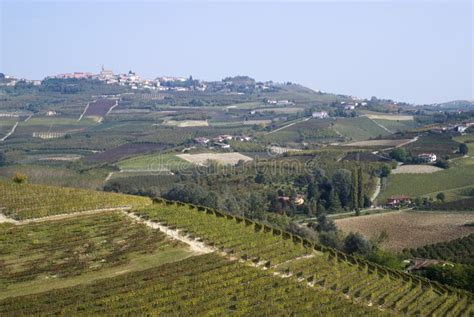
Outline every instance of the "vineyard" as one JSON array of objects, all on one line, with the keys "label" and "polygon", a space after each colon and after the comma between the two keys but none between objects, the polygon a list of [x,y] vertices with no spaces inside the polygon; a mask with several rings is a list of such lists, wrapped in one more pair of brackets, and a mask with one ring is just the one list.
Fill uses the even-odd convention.
[{"label": "vineyard", "polygon": [[84,116],[97,116],[102,117],[106,115],[110,110],[118,104],[118,100],[114,99],[99,99],[95,101],[90,103],[87,109],[84,114]]},{"label": "vineyard", "polygon": [[451,262],[474,265],[474,234],[461,238],[446,242],[428,245],[423,247],[408,250],[404,250],[404,254],[415,257],[446,260]]},{"label": "vineyard", "polygon": [[2,273],[0,277],[0,294],[7,292],[18,283],[31,282],[35,281],[47,284],[49,279],[67,278],[122,265],[129,263],[132,257],[148,255],[150,257],[155,253],[173,249],[182,244],[170,240],[162,233],[137,223],[120,213],[105,213],[60,220],[52,223],[48,222],[33,223],[25,225],[0,225],[0,263],[2,263]]},{"label": "vineyard", "polygon": [[232,258],[248,261],[276,275],[296,278],[297,282],[322,290],[345,295],[355,301],[378,307],[381,309],[411,315],[442,315],[448,313],[454,315],[463,314],[468,316],[473,312],[474,304],[470,294],[448,288],[439,284],[398,271],[385,268],[311,243],[291,234],[240,218],[222,214],[218,212],[203,208],[165,202],[163,206],[153,206],[139,212],[141,216],[178,230],[192,237],[197,238],[227,254]]},{"label": "vineyard", "polygon": [[0,182],[0,209],[7,216],[17,219],[37,218],[52,215],[90,210],[110,208],[133,207],[145,206],[151,203],[150,199],[142,197],[110,193],[79,189],[30,184],[18,184],[14,183]]},{"label": "vineyard", "polygon": [[289,315],[325,315],[342,316],[350,314],[352,316],[382,316],[387,314],[358,304],[354,305],[341,296],[335,296],[331,292],[321,291],[315,292],[309,287],[302,286],[288,279],[279,278],[268,272],[256,269],[235,261],[228,261],[214,254],[210,254],[192,258],[140,272],[123,275],[113,279],[100,280],[92,284],[34,295],[6,299],[0,302],[0,315],[62,315],[66,316],[77,315],[129,315],[224,316],[230,314],[260,316]]}]

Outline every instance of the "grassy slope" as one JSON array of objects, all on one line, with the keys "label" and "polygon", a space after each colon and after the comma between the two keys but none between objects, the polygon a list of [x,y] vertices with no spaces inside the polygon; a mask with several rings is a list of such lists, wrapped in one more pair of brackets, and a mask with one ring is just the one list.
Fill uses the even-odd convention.
[{"label": "grassy slope", "polygon": [[394,132],[400,131],[404,131],[415,128],[416,124],[414,121],[399,121],[391,120],[379,119],[375,119],[373,120],[390,130]]},{"label": "grassy slope", "polygon": [[121,161],[116,164],[119,168],[125,170],[148,170],[152,171],[169,170],[177,170],[189,167],[193,165],[173,154],[164,154],[158,153],[156,154],[146,155],[132,158]]},{"label": "grassy slope", "polygon": [[373,121],[366,117],[357,117],[355,118],[346,118],[338,119],[334,125],[334,129],[343,135],[356,141],[361,140],[365,140],[376,137],[380,135],[384,136],[390,134],[389,132],[378,126]]},{"label": "grassy slope", "polygon": [[471,158],[464,158],[466,159],[461,159],[452,164],[453,166],[446,170],[430,174],[403,174],[389,175],[387,185],[381,193],[378,199],[383,202],[389,197],[393,195],[408,195],[413,197],[436,193],[441,191],[457,189],[463,187],[469,187],[474,185],[474,160]]},{"label": "grassy slope", "polygon": [[474,156],[474,134],[471,133],[471,134],[464,135],[455,137],[454,140],[460,143],[466,143],[468,147],[469,151],[468,155],[473,156]]}]

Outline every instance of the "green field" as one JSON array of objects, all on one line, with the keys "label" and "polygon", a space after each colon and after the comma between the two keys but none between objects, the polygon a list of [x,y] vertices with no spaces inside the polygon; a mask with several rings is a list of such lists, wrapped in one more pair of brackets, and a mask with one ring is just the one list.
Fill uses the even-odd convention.
[{"label": "green field", "polygon": [[116,164],[120,169],[128,171],[159,171],[176,170],[180,170],[188,168],[193,166],[192,164],[180,158],[173,154],[168,154],[156,153],[132,158],[121,161]]},{"label": "green field", "polygon": [[466,143],[468,147],[469,151],[468,155],[473,156],[474,156],[474,134],[470,133],[472,134],[468,134],[460,136],[455,137],[454,140],[460,143]]},{"label": "green field", "polygon": [[22,219],[35,218],[59,214],[108,208],[131,207],[138,207],[147,205],[151,203],[150,198],[129,195],[110,193],[81,189],[28,184],[18,184],[10,182],[0,182],[0,207],[4,208],[3,213],[16,219]]},{"label": "green field", "polygon": [[392,174],[388,177],[386,186],[379,196],[378,201],[383,202],[392,195],[408,195],[412,197],[423,196],[427,195],[434,196],[439,192],[448,191],[454,191],[467,188],[474,186],[474,159],[470,158],[466,158],[455,161],[449,169],[430,174]]},{"label": "green field", "polygon": [[380,124],[393,132],[405,131],[408,130],[413,129],[417,126],[415,121],[402,120],[402,121],[391,120],[379,119],[374,119],[374,121]]},{"label": "green field", "polygon": [[380,127],[370,119],[366,117],[357,117],[355,118],[346,118],[338,119],[333,127],[334,130],[353,141],[365,140],[376,137],[381,136],[385,136],[390,134],[389,132]]}]

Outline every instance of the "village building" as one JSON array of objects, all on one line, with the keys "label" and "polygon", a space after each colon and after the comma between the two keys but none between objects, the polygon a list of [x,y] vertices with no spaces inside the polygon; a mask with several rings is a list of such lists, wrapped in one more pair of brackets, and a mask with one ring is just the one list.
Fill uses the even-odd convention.
[{"label": "village building", "polygon": [[468,128],[468,126],[463,125],[459,125],[455,127],[455,131],[460,133],[464,133]]},{"label": "village building", "polygon": [[194,139],[195,142],[199,144],[208,144],[210,140],[208,138],[202,137],[198,137]]},{"label": "village building", "polygon": [[231,146],[229,144],[217,142],[216,141],[215,145],[218,146],[223,149],[230,149]]},{"label": "village building", "polygon": [[402,205],[406,205],[411,204],[411,198],[408,196],[404,195],[401,195],[397,196],[391,196],[391,197],[387,199],[386,204],[387,206],[392,207],[396,207]]},{"label": "village building", "polygon": [[322,119],[328,118],[329,116],[328,112],[326,111],[321,111],[319,112],[313,112],[312,115],[313,118]]},{"label": "village building", "polygon": [[436,154],[432,153],[422,153],[418,155],[418,158],[425,162],[430,163],[436,162],[437,158]]}]

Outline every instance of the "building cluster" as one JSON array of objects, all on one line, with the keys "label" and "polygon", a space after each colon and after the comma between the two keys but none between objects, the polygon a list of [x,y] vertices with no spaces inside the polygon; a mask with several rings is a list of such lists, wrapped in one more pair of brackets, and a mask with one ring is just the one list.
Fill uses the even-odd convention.
[{"label": "building cluster", "polygon": [[0,86],[8,87],[12,87],[18,84],[19,83],[27,84],[28,85],[32,85],[36,86],[41,85],[41,81],[39,80],[32,80],[21,78],[16,78],[12,76],[6,75],[2,73],[0,73]]},{"label": "building cluster", "polygon": [[314,112],[312,113],[312,117],[318,119],[324,119],[329,117],[329,115],[327,111],[320,111],[318,112]]},{"label": "building cluster", "polygon": [[358,107],[363,106],[367,106],[368,103],[365,101],[355,101],[347,102],[343,101],[339,103],[344,109],[345,110],[354,110]]},{"label": "building cluster", "polygon": [[282,203],[286,204],[293,203],[297,206],[299,206],[303,205],[305,201],[303,196],[301,194],[297,194],[295,197],[283,196],[278,196],[278,200]]},{"label": "building cluster", "polygon": [[280,100],[272,99],[268,99],[267,98],[266,103],[269,104],[277,106],[292,106],[296,104],[292,101],[288,100]]},{"label": "building cluster", "polygon": [[240,135],[236,136],[228,135],[220,135],[211,139],[204,137],[198,137],[193,140],[197,144],[205,146],[215,146],[224,149],[230,149],[230,145],[226,142],[233,140],[244,142],[247,142],[252,140],[252,138],[247,136]]},{"label": "building cluster", "polygon": [[130,70],[128,73],[116,74],[111,70],[102,67],[100,72],[96,74],[88,72],[82,72],[66,73],[53,76],[53,78],[64,79],[84,79],[99,80],[109,84],[116,84],[124,86],[128,86],[132,89],[147,89],[161,91],[190,91],[195,90],[202,91],[206,91],[206,85],[203,81],[192,80],[192,78],[176,77],[164,76],[166,77],[158,77],[152,80],[148,79],[143,79],[136,73]]},{"label": "building cluster", "polygon": [[413,202],[412,201],[410,197],[405,195],[399,195],[397,196],[391,196],[391,197],[387,199],[386,204],[387,206],[392,208],[404,206],[409,205]]},{"label": "building cluster", "polygon": [[474,126],[474,122],[466,122],[462,124],[461,124],[445,126],[441,127],[434,128],[430,130],[431,132],[436,133],[456,132],[460,133],[464,133],[472,126]]}]

